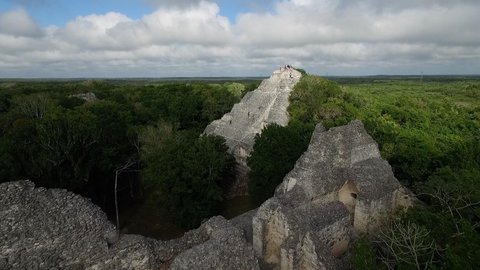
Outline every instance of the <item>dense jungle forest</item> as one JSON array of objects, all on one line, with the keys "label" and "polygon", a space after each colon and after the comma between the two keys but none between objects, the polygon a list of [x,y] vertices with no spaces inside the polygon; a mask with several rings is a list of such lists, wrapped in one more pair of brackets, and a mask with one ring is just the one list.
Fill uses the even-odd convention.
[{"label": "dense jungle forest", "polygon": [[419,197],[418,205],[406,213],[402,213],[382,230],[376,239],[361,238],[355,245],[352,258],[353,268],[359,269],[478,269],[480,258],[480,84],[479,78],[431,77],[426,78],[392,77],[337,78],[329,80],[316,76],[303,76],[291,94],[289,110],[291,118],[288,127],[270,126],[257,138],[254,150],[249,160],[249,165],[252,169],[249,181],[250,194],[260,201],[272,195],[276,186],[282,181],[283,176],[293,168],[295,162],[307,147],[314,124],[321,123],[327,128],[345,124],[354,119],[361,119],[369,134],[377,141],[383,158],[389,161],[397,178]]},{"label": "dense jungle forest", "polygon": [[30,179],[38,186],[53,188],[64,188],[90,198],[112,217],[114,212],[115,182],[117,182],[118,203],[121,213],[143,211],[129,206],[136,203],[146,207],[162,204],[162,211],[175,213],[167,218],[175,223],[167,234],[174,232],[181,234],[184,229],[197,226],[202,219],[218,212],[223,198],[223,191],[234,172],[234,159],[227,153],[223,138],[210,136],[200,136],[207,124],[223,115],[247,92],[255,88],[260,81],[250,80],[235,82],[215,81],[211,82],[185,81],[178,83],[174,81],[87,81],[22,81],[2,83],[0,93],[0,122],[1,128],[0,151],[0,178],[2,182],[21,179]]},{"label": "dense jungle forest", "polygon": [[[480,252],[480,78],[434,77],[419,78],[401,77],[324,78],[305,74],[291,93],[289,111],[291,118],[288,126],[269,125],[256,139],[254,150],[248,161],[251,171],[249,177],[249,197],[227,202],[223,195],[234,178],[235,161],[220,137],[201,135],[207,124],[228,112],[246,93],[258,87],[259,79],[245,79],[234,81],[126,81],[90,80],[68,81],[0,81],[0,182],[29,179],[38,186],[67,189],[87,197],[105,210],[113,221],[116,195],[121,213],[121,226],[137,232],[127,225],[134,219],[139,227],[156,226],[165,232],[155,235],[161,238],[176,237],[186,229],[198,226],[203,219],[216,214],[230,212],[235,214],[255,207],[273,194],[275,188],[307,148],[314,126],[320,122],[327,128],[345,124],[354,119],[360,119],[371,136],[378,142],[382,157],[389,161],[397,178],[420,198],[417,207],[399,215],[375,239],[359,238],[353,249],[352,264],[357,269],[386,269],[392,265],[397,269],[478,269]],[[152,224],[138,220],[143,210],[146,216],[158,211],[160,219],[169,219],[172,223]]]}]

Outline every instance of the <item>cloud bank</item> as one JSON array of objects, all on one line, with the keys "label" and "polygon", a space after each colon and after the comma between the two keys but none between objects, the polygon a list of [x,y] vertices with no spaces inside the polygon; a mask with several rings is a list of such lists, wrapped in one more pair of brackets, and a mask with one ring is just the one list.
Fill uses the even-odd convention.
[{"label": "cloud bank", "polygon": [[157,10],[136,20],[115,12],[77,17],[62,27],[51,26],[41,29],[25,10],[19,9],[0,13],[0,77],[138,77],[254,75],[266,75],[279,65],[286,63],[304,67],[310,72],[320,74],[353,75],[376,74],[468,74],[480,73],[480,36],[477,29],[480,24],[480,2],[473,0],[456,1],[438,0],[410,0],[398,1],[364,0],[360,1],[308,0],[278,1],[270,12],[255,12],[239,14],[236,21],[232,22],[222,15],[218,4],[212,1],[151,1],[159,4]]}]

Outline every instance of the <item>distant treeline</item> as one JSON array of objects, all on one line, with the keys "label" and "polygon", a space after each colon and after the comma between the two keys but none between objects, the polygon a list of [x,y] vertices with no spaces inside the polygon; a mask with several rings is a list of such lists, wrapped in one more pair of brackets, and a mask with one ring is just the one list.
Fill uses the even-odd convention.
[{"label": "distant treeline", "polygon": [[387,83],[389,82],[394,83],[399,81],[432,82],[451,82],[474,81],[480,81],[480,75],[374,75],[370,76],[325,76],[326,79],[342,84],[374,83]]}]

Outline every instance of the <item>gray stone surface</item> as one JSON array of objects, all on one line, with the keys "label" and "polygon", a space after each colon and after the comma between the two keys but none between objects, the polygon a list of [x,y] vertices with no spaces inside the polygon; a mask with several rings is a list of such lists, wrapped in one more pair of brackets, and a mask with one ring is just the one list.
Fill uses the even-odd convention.
[{"label": "gray stone surface", "polygon": [[167,269],[171,267],[175,269],[258,269],[258,264],[252,247],[246,241],[242,230],[234,226],[222,217],[215,217],[207,221],[197,229],[188,232],[181,238],[168,241],[160,241],[137,235],[117,235],[114,227],[108,220],[100,208],[83,197],[64,190],[37,188],[29,181],[0,183],[0,269]]},{"label": "gray stone surface", "polygon": [[104,213],[96,206],[85,198],[63,190],[55,189],[34,188],[33,182],[28,181],[20,181],[0,184],[0,258],[3,258],[5,267],[2,269],[49,269],[53,267],[79,269],[83,269],[86,262],[96,255],[107,252],[108,248],[106,238],[107,234],[114,232],[115,228],[107,219]]},{"label": "gray stone surface", "polygon": [[252,246],[246,243],[243,231],[231,225],[231,223],[222,217],[214,217],[208,221],[208,224],[204,225],[211,232],[209,240],[186,251],[177,256],[170,269],[241,269],[250,270],[259,269],[258,260],[255,256]]},{"label": "gray stone surface", "polygon": [[85,93],[81,93],[72,95],[69,97],[75,97],[86,101],[87,102],[92,102],[98,100],[98,99],[94,93],[92,92],[89,92]]},{"label": "gray stone surface", "polygon": [[265,126],[269,124],[274,123],[284,126],[288,125],[289,117],[287,110],[289,103],[289,96],[294,86],[301,79],[301,73],[292,68],[282,67],[280,70],[274,71],[271,77],[263,81],[257,89],[246,94],[240,103],[234,105],[231,111],[223,116],[222,118],[214,121],[206,127],[205,134],[214,134],[224,137],[230,150],[234,155],[239,165],[237,169],[237,178],[228,197],[243,195],[247,194],[247,185],[246,176],[249,170],[247,166],[246,160],[253,149],[255,136],[260,133]]},{"label": "gray stone surface", "polygon": [[360,121],[353,121],[346,125],[326,130],[320,125],[316,127],[307,150],[296,163],[294,168],[277,188],[274,196],[259,207],[253,219],[253,246],[258,257],[270,265],[282,269],[342,269],[346,267],[343,254],[347,251],[351,236],[360,233],[371,233],[399,207],[409,206],[404,200],[407,193],[394,176],[389,164],[381,158],[376,142],[369,136]]},{"label": "gray stone surface", "polygon": [[252,222],[253,217],[256,213],[257,209],[254,209],[249,211],[231,219],[230,220],[230,221],[234,227],[240,228],[243,232],[246,238],[247,242],[252,243],[253,239]]},{"label": "gray stone surface", "polygon": [[347,125],[333,128],[325,132],[323,127],[319,125],[314,132],[307,151],[300,158],[292,171],[288,173],[281,185],[276,189],[276,195],[284,194],[297,185],[306,196],[305,200],[315,200],[333,192],[338,191],[347,180],[352,180],[358,190],[358,197],[364,200],[377,199],[401,187],[400,183],[394,176],[389,164],[381,158],[377,144],[366,131],[360,121],[356,120]]}]

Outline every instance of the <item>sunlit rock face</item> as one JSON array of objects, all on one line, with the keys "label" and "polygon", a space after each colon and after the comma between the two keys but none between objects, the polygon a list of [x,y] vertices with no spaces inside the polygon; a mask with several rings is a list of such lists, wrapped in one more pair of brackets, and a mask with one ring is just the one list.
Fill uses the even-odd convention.
[{"label": "sunlit rock face", "polygon": [[227,197],[231,197],[241,195],[246,195],[247,191],[247,181],[246,176],[249,170],[246,161],[252,150],[253,150],[255,135],[259,134],[266,125],[273,123],[283,126],[287,125],[289,121],[289,116],[287,110],[289,103],[289,96],[295,85],[301,78],[301,73],[294,69],[289,67],[283,67],[278,70],[274,71],[271,77],[263,81],[257,89],[246,94],[240,102],[234,106],[230,112],[226,114],[220,119],[214,121],[206,127],[205,134],[212,134],[224,137],[230,150],[234,155],[238,163],[237,172],[237,178]]},{"label": "sunlit rock face", "polygon": [[376,142],[369,136],[360,121],[352,121],[347,125],[334,128],[327,131],[320,125],[316,127],[307,150],[296,163],[294,168],[277,188],[274,197],[266,201],[258,210],[252,221],[253,233],[253,246],[257,255],[268,264],[284,269],[341,269],[345,267],[342,255],[347,251],[351,236],[360,233],[373,233],[397,208],[409,206],[408,191],[404,189],[395,177],[389,164],[381,158]]},{"label": "sunlit rock face", "polygon": [[73,268],[77,267],[81,268],[85,267],[85,263],[99,254],[107,253],[108,249],[107,237],[115,233],[115,228],[107,219],[105,214],[99,208],[83,197],[64,190],[39,188],[35,189],[33,183],[29,181],[20,181],[0,184],[0,269],[49,269],[53,267]]},{"label": "sunlit rock face", "polygon": [[246,241],[242,230],[234,226],[222,217],[214,217],[204,223],[198,229],[187,232],[182,238],[168,241],[160,241],[137,235],[119,235],[100,208],[84,198],[65,190],[37,188],[29,181],[0,183],[0,269],[258,269],[258,263],[251,246]]}]

